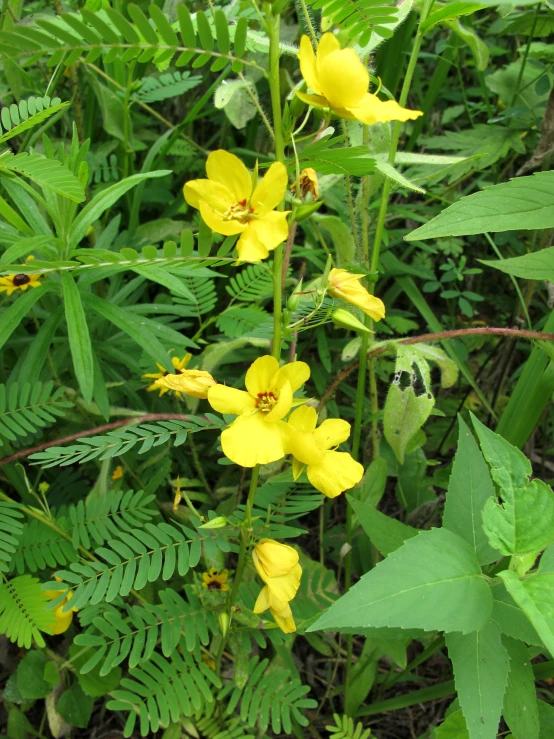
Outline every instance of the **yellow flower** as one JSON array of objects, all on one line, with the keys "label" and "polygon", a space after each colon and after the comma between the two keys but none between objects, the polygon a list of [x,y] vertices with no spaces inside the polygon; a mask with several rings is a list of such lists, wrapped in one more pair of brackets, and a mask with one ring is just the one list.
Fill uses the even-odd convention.
[{"label": "yellow flower", "polygon": [[334,268],[330,272],[328,279],[329,293],[332,297],[338,298],[358,307],[375,321],[378,321],[385,317],[385,307],[383,302],[378,298],[370,294],[365,287],[359,283],[363,275],[349,273],[347,270]]},{"label": "yellow flower", "polygon": [[[146,388],[148,392],[160,390],[159,397],[163,396],[171,388],[157,386],[156,381],[169,375],[170,373],[160,363],[155,362],[159,372],[155,373],[150,373],[142,375],[142,379],[152,379],[155,381]],[[181,359],[174,355],[171,359],[174,370],[177,375],[181,374],[188,364],[193,356],[188,353]],[[180,392],[176,391],[176,395],[180,398]]]},{"label": "yellow flower", "polygon": [[269,608],[271,613],[280,629],[285,633],[292,633],[296,631],[296,626],[289,603],[286,601],[280,601],[271,595],[268,586],[264,586],[261,591],[254,607],[254,613],[259,614],[264,612]]},{"label": "yellow flower", "polygon": [[123,477],[123,467],[119,464],[114,470],[111,477],[112,480],[117,480]]},{"label": "yellow flower", "polygon": [[277,461],[286,455],[285,448],[289,427],[283,420],[293,405],[293,394],[310,377],[310,368],[303,362],[295,362],[287,364],[280,368],[276,359],[271,356],[265,356],[257,359],[247,371],[245,380],[246,392],[219,384],[213,385],[208,391],[208,400],[213,409],[221,413],[238,415],[232,424],[222,432],[221,441],[224,454],[232,461],[244,467],[253,467],[257,464],[266,464]]},{"label": "yellow flower", "polygon": [[413,120],[422,115],[422,111],[415,111],[403,108],[394,101],[382,101],[375,95],[368,92],[370,79],[368,72],[353,48],[341,49],[338,39],[331,33],[325,33],[319,41],[316,56],[308,36],[302,36],[298,55],[302,74],[308,87],[314,94],[296,93],[302,100],[312,106],[329,109],[341,118],[355,119],[369,125],[379,122],[383,123],[395,120],[402,121]]},{"label": "yellow flower", "polygon": [[292,600],[295,596],[299,586],[302,572],[297,551],[291,547],[270,539],[261,539],[254,548],[252,555],[255,568],[267,587],[272,597],[281,602]]},{"label": "yellow flower", "polygon": [[[313,168],[309,167],[302,170],[299,175],[300,193],[300,197],[305,198],[308,193],[311,193],[313,201],[317,200],[319,196],[318,185],[318,180],[316,172]],[[294,193],[296,190],[296,183],[293,183],[291,189]]]},{"label": "yellow flower", "polygon": [[154,382],[154,387],[162,391],[173,390],[179,395],[184,394],[203,399],[207,398],[208,389],[212,386],[216,384],[216,380],[207,371],[201,370],[185,370],[180,370],[178,374],[167,374]]},{"label": "yellow flower", "polygon": [[15,274],[4,277],[0,277],[0,293],[6,292],[9,297],[14,291],[19,290],[25,291],[29,288],[35,288],[40,286],[40,274],[25,274]]},{"label": "yellow flower", "polygon": [[[73,595],[73,591],[69,591],[67,596],[53,612],[55,620],[53,625],[50,625],[51,632],[56,635],[63,633],[68,629],[72,622],[73,617],[73,613],[77,611],[77,608],[72,608],[64,612],[63,611],[64,606],[69,602]],[[60,596],[61,591],[57,590],[47,590],[46,593],[48,597],[51,601]],[[56,580],[60,581],[58,577]]]},{"label": "yellow flower", "polygon": [[216,670],[216,663],[215,661],[209,654],[203,653],[201,657],[201,661],[210,669],[214,671]]},{"label": "yellow flower", "polygon": [[274,210],[284,197],[288,181],[286,167],[278,162],[272,164],[264,177],[253,190],[251,174],[239,158],[223,150],[216,150],[208,156],[206,164],[207,179],[200,179],[187,182],[184,187],[184,196],[187,203],[200,211],[203,220],[214,232],[227,236],[241,234],[236,246],[240,261],[257,262],[267,257],[269,252],[285,241],[288,235],[287,212]]},{"label": "yellow flower", "polygon": [[313,407],[303,406],[294,411],[289,420],[289,425],[294,429],[289,436],[289,450],[293,455],[293,478],[297,479],[306,464],[308,478],[312,486],[328,497],[333,498],[356,485],[362,478],[364,470],[362,465],[353,459],[349,453],[334,451],[334,447],[345,441],[350,436],[350,423],[340,419],[327,419],[317,429],[317,412]]},{"label": "yellow flower", "polygon": [[225,592],[225,591],[229,590],[229,586],[226,582],[228,578],[228,570],[224,569],[219,574],[216,568],[211,568],[208,572],[204,572],[202,575],[203,582],[201,587],[211,590],[217,590]]}]

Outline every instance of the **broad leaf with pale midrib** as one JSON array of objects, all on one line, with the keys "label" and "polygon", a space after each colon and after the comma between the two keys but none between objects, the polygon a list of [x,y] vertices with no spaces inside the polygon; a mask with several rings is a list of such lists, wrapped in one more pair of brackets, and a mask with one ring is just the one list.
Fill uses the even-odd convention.
[{"label": "broad leaf with pale midrib", "polygon": [[492,596],[473,551],[464,539],[444,529],[432,529],[410,539],[367,574],[311,626],[309,630],[340,630],[344,627],[392,627],[469,632],[482,628],[492,612]]}]

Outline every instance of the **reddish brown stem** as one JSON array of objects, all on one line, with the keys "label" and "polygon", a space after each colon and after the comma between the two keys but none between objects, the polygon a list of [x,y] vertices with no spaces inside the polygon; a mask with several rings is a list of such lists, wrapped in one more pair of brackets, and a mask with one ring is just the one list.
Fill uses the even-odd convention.
[{"label": "reddish brown stem", "polygon": [[[429,333],[400,340],[396,343],[407,345],[474,335],[490,335],[511,336],[517,338],[526,338],[532,340],[554,341],[554,334],[518,329],[487,327],[482,328],[458,329],[434,333]],[[319,402],[317,410],[321,410],[333,395],[338,387],[358,366],[361,360],[357,359],[341,371],[328,387]],[[368,351],[368,359],[375,357],[387,350],[390,345],[385,344]]]},{"label": "reddish brown stem", "polygon": [[147,414],[131,419],[124,419],[72,434],[19,451],[13,454],[0,459],[0,466],[17,460],[53,446],[59,446],[70,441],[76,440],[84,437],[95,436],[126,425],[134,425],[141,423],[152,421],[169,420],[180,420],[185,421],[190,420],[191,416],[183,414]]},{"label": "reddish brown stem", "polygon": [[284,253],[282,266],[282,270],[281,281],[284,290],[285,283],[290,262],[291,255],[295,237],[297,226],[297,224],[294,220],[289,227],[289,231]]}]

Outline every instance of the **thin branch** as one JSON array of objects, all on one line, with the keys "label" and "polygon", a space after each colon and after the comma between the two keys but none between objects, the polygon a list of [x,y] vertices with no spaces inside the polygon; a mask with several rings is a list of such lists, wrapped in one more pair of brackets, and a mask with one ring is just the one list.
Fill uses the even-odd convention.
[{"label": "thin branch", "polygon": [[184,414],[145,414],[145,415],[129,419],[124,419],[72,434],[19,451],[13,454],[0,459],[0,466],[7,464],[54,446],[59,446],[65,443],[85,437],[95,436],[123,426],[132,426],[145,422],[167,420],[176,420],[187,421],[191,420],[191,416]]},{"label": "thin branch", "polygon": [[[491,327],[458,329],[420,335],[399,340],[396,344],[407,345],[474,335],[490,335],[511,336],[517,338],[526,338],[532,340],[554,341],[554,334],[530,331],[530,330]],[[339,387],[359,365],[361,360],[357,359],[341,371],[325,391],[316,409],[321,410]],[[390,349],[391,343],[387,342],[369,351],[367,355],[368,359],[372,359]]]}]

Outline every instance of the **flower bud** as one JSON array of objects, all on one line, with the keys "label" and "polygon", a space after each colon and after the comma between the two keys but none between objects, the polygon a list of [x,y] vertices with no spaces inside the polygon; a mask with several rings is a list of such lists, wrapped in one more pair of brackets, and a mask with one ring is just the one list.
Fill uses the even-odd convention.
[{"label": "flower bud", "polygon": [[290,296],[287,301],[287,308],[292,314],[297,309],[300,303],[301,297],[300,293],[302,289],[303,280],[301,279],[297,285],[294,291]]},{"label": "flower bud", "polygon": [[218,516],[205,523],[198,527],[200,529],[216,529],[223,528],[229,524],[225,516]]},{"label": "flower bud", "polygon": [[229,614],[226,612],[221,612],[218,617],[219,624],[221,631],[223,637],[225,637],[229,629],[230,621]]},{"label": "flower bud", "polygon": [[334,324],[340,327],[366,333],[373,333],[364,324],[351,313],[344,309],[338,309],[333,312],[331,317]]}]

